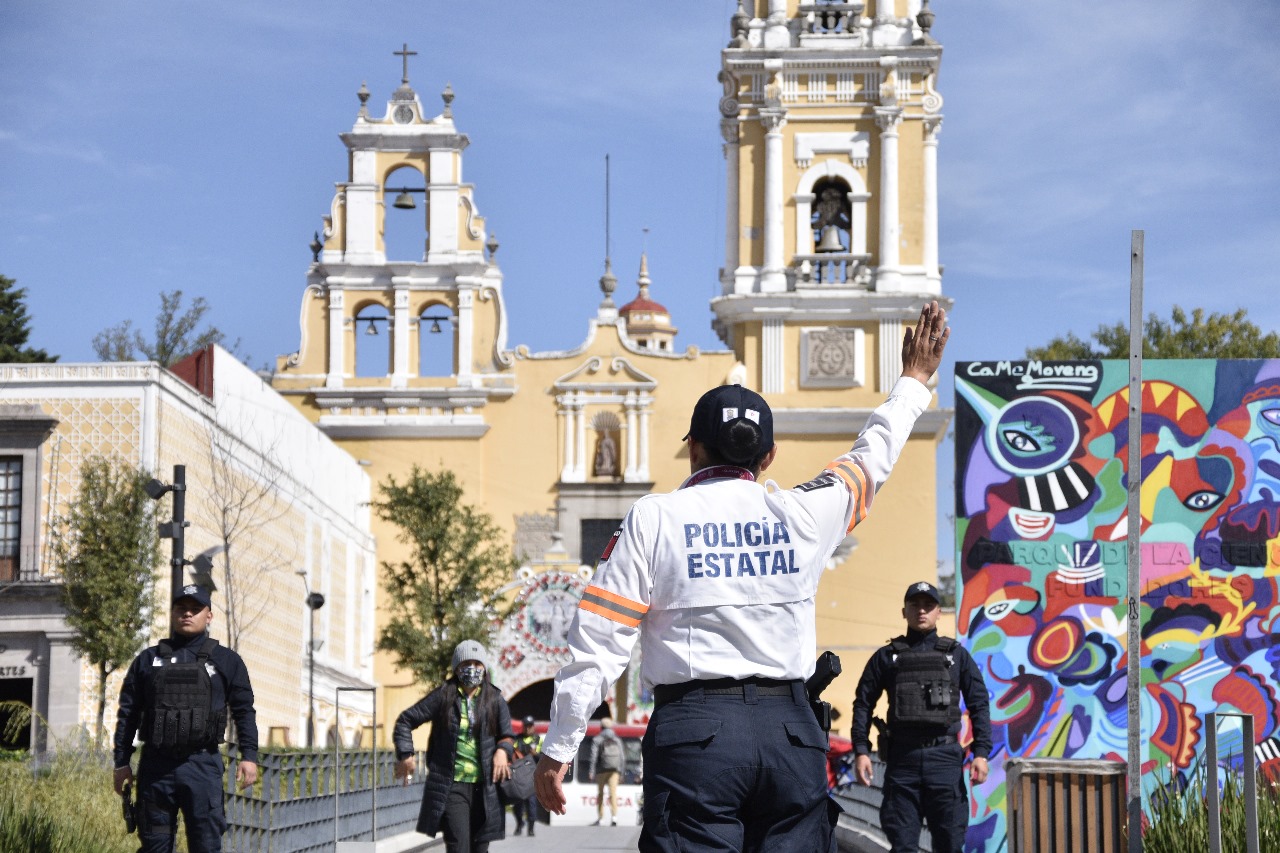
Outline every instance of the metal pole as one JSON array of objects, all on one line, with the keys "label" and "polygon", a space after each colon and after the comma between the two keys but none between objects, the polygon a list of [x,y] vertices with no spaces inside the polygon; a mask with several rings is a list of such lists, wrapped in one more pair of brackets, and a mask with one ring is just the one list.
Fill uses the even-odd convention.
[{"label": "metal pole", "polygon": [[1128,736],[1127,775],[1128,853],[1141,853],[1143,848],[1141,779],[1142,751],[1140,708],[1141,674],[1141,576],[1140,534],[1141,530],[1142,434],[1142,311],[1144,231],[1135,229],[1131,234],[1130,329],[1127,489],[1128,493],[1127,516],[1127,732]]},{"label": "metal pole", "polygon": [[1254,734],[1254,719],[1252,714],[1241,714],[1243,731],[1242,752],[1244,775],[1246,853],[1259,853],[1260,847],[1257,789],[1257,773]]},{"label": "metal pole", "polygon": [[314,690],[314,676],[315,628],[316,608],[311,605],[310,593],[308,599],[308,605],[310,612],[310,624],[308,648],[309,656],[309,693],[307,745],[309,749],[314,748],[315,721]]},{"label": "metal pole", "polygon": [[173,498],[171,576],[171,597],[183,587],[183,578],[185,562],[184,544],[185,516],[185,465],[174,465],[172,486]]},{"label": "metal pole", "polygon": [[1206,741],[1205,758],[1207,769],[1206,788],[1205,792],[1208,823],[1208,840],[1210,853],[1221,853],[1222,848],[1221,833],[1221,806],[1218,785],[1219,776],[1217,738],[1217,712],[1207,712],[1205,716],[1205,731]]},{"label": "metal pole", "polygon": [[[373,722],[373,739],[371,761],[371,841],[367,849],[375,850],[377,839],[377,791],[379,780],[378,751],[376,736],[377,723],[376,688],[340,687],[335,688],[335,721],[340,713],[341,694],[345,692],[368,692],[371,698],[371,718]],[[335,738],[334,755],[334,849],[340,851],[348,846],[339,842],[341,775],[341,735],[339,730],[339,736]],[[365,849],[364,845],[360,845],[359,849]],[[352,845],[349,849],[358,849]]]}]

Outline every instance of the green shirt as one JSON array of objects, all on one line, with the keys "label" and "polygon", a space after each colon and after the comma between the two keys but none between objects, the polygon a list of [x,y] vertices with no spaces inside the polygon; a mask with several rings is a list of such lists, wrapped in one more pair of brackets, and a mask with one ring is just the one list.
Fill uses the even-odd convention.
[{"label": "green shirt", "polygon": [[480,690],[468,699],[459,687],[459,722],[453,779],[460,782],[471,783],[479,782],[481,777],[478,741],[472,727],[476,701],[479,697]]}]

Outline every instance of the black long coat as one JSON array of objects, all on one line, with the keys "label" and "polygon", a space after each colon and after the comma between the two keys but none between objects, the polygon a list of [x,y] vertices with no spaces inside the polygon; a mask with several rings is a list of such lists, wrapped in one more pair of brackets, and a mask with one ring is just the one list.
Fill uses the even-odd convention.
[{"label": "black long coat", "polygon": [[[460,695],[456,684],[451,678],[398,716],[393,735],[397,758],[402,759],[413,754],[412,731],[427,722],[433,722],[427,749],[427,777],[417,827],[418,832],[431,836],[439,832],[448,794],[452,786],[460,715]],[[502,839],[505,834],[504,811],[499,801],[497,787],[492,781],[494,753],[501,741],[510,758],[511,744],[514,740],[508,705],[499,690],[486,680],[477,701],[472,730],[478,734],[480,769],[486,819],[483,828],[473,841],[484,842]],[[496,720],[491,722],[485,712],[487,693],[491,691]]]}]

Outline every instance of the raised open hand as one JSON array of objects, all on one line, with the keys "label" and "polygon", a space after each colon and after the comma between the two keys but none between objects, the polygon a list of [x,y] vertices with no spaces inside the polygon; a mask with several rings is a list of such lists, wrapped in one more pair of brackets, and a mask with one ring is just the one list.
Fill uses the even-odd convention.
[{"label": "raised open hand", "polygon": [[950,336],[950,329],[946,324],[946,312],[935,300],[923,305],[916,328],[906,328],[902,349],[902,375],[914,378],[925,384],[939,367],[946,344]]}]

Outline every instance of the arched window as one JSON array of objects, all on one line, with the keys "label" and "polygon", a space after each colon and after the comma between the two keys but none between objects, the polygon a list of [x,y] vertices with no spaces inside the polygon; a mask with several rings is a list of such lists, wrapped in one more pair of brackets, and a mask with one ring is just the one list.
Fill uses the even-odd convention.
[{"label": "arched window", "polygon": [[418,318],[419,376],[428,377],[447,377],[455,374],[455,326],[447,306],[442,304],[433,304],[424,309]]},{"label": "arched window", "polygon": [[403,166],[389,173],[384,184],[383,201],[384,224],[383,233],[385,256],[388,261],[402,261],[421,262],[425,260],[427,248],[427,206],[424,177],[419,170],[411,166]]},{"label": "arched window", "polygon": [[812,209],[810,219],[814,252],[849,252],[851,245],[852,210],[850,200],[850,187],[843,179],[836,177],[825,177],[814,183]]},{"label": "arched window", "polygon": [[391,326],[388,310],[380,304],[371,304],[363,307],[358,311],[354,319],[355,376],[360,377],[384,377],[390,375],[391,355]]}]

